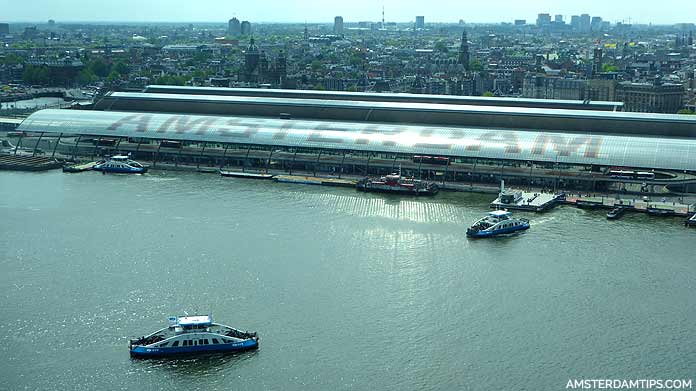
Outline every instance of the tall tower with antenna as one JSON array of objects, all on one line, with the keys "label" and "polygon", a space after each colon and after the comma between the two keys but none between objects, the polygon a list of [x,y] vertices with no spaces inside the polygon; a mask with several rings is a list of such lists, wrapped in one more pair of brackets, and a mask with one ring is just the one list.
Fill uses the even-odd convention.
[{"label": "tall tower with antenna", "polygon": [[384,29],[385,27],[385,19],[384,14],[385,16],[385,9],[383,4],[382,13],[382,19],[381,28]]}]

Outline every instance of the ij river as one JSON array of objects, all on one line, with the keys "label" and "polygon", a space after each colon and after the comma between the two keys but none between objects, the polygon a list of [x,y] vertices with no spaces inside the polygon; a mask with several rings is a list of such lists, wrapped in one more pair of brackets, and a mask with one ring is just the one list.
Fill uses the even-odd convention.
[{"label": "ij river", "polygon": [[[76,390],[564,390],[569,379],[689,379],[696,373],[696,229],[686,229],[680,221],[628,214],[618,221],[607,221],[602,213],[564,207],[539,215],[518,213],[532,220],[532,228],[521,235],[485,240],[468,240],[464,229],[487,211],[491,196],[448,192],[422,199],[358,193],[352,190],[222,178],[208,174],[156,172],[140,176],[0,172],[0,389]],[[242,354],[161,360],[136,360],[129,358],[127,340],[165,326],[167,315],[212,313],[216,321],[260,333],[260,349]]]}]

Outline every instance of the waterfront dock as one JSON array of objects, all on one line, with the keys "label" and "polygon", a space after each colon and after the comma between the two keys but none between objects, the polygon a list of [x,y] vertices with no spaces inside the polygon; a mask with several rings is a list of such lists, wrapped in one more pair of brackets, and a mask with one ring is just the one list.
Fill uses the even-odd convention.
[{"label": "waterfront dock", "polygon": [[294,183],[316,185],[332,186],[341,187],[351,187],[355,188],[356,184],[355,180],[348,179],[332,178],[328,178],[309,176],[285,175],[279,175],[274,178],[277,182],[286,183]]},{"label": "waterfront dock", "polygon": [[624,199],[606,196],[567,196],[565,200],[566,204],[574,205],[581,208],[600,209],[612,209],[616,207],[621,207],[631,211],[643,212],[651,215],[662,216],[690,216],[694,211],[694,206],[687,204],[674,201],[667,201],[666,199],[658,201],[646,199]]},{"label": "waterfront dock", "polygon": [[34,171],[42,171],[56,169],[62,167],[62,163],[52,158],[41,156],[36,156],[21,154],[16,155],[12,154],[7,155],[3,154],[0,154],[0,170]]},{"label": "waterfront dock", "polygon": [[490,205],[491,208],[500,209],[521,210],[526,211],[540,212],[545,211],[555,206],[560,198],[560,196],[556,194],[519,191],[515,193],[519,195],[516,199],[510,200],[506,200],[504,195],[499,195]]}]

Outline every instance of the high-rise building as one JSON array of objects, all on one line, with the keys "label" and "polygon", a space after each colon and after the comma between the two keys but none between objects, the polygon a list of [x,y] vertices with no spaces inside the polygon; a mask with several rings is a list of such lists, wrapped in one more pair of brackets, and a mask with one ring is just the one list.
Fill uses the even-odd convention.
[{"label": "high-rise building", "polygon": [[340,16],[336,16],[334,20],[334,29],[333,27],[334,34],[343,36],[341,35],[343,35],[344,26],[343,28],[343,18]]},{"label": "high-rise building", "polygon": [[537,18],[536,23],[538,27],[544,27],[550,25],[551,21],[551,17],[550,14],[546,13],[540,13]]},{"label": "high-rise building", "polygon": [[468,71],[470,66],[470,58],[468,40],[466,30],[464,30],[462,34],[461,44],[460,45],[458,63],[463,65],[464,69]]},{"label": "high-rise building", "polygon": [[599,31],[601,30],[602,22],[602,18],[598,16],[595,16],[591,18],[590,27],[591,31]]},{"label": "high-rise building", "polygon": [[579,25],[579,31],[582,32],[590,32],[591,30],[591,19],[589,14],[582,14],[581,16],[580,14]]},{"label": "high-rise building", "polygon": [[522,26],[526,25],[526,20],[524,19],[518,19],[514,20],[514,25],[517,26]]},{"label": "high-rise building", "polygon": [[579,31],[580,29],[580,16],[576,15],[572,15],[571,18],[570,24],[572,29],[576,31]]},{"label": "high-rise building", "polygon": [[424,16],[416,16],[415,28],[418,29],[424,29],[425,25],[424,20]]},{"label": "high-rise building", "polygon": [[228,34],[232,36],[239,36],[241,33],[241,25],[239,20],[235,17],[234,17],[228,21]]},{"label": "high-rise building", "polygon": [[241,35],[250,35],[251,33],[251,25],[249,21],[242,21],[241,24]]},{"label": "high-rise building", "polygon": [[0,23],[0,35],[4,35],[9,34],[9,24],[7,23]]},{"label": "high-rise building", "polygon": [[563,19],[563,15],[557,14],[554,18],[555,23],[562,24],[564,23]]}]

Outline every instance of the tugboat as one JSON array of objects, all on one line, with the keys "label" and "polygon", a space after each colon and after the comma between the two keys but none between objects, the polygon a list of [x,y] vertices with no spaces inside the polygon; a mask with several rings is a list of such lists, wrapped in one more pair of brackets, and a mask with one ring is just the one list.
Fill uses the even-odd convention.
[{"label": "tugboat", "polygon": [[422,195],[431,196],[437,194],[439,189],[435,183],[417,180],[411,177],[404,177],[399,173],[394,173],[382,177],[378,180],[373,180],[367,177],[360,180],[356,183],[357,190],[367,192],[376,192],[395,193],[413,195]]},{"label": "tugboat", "polygon": [[143,337],[130,340],[129,345],[130,355],[134,357],[163,357],[181,354],[214,353],[236,352],[258,348],[259,338],[256,332],[241,331],[226,325],[214,323],[210,315],[198,315],[194,316],[178,316],[169,317],[169,326]]},{"label": "tugboat", "polygon": [[92,169],[96,171],[100,171],[103,173],[126,173],[141,174],[147,172],[147,167],[133,160],[131,160],[129,156],[121,155],[116,155],[104,160],[96,163]]},{"label": "tugboat", "polygon": [[530,228],[529,220],[521,218],[512,218],[512,213],[505,210],[490,211],[487,216],[475,222],[472,226],[468,228],[466,234],[470,237],[477,238],[490,237],[514,232],[524,230]]}]

